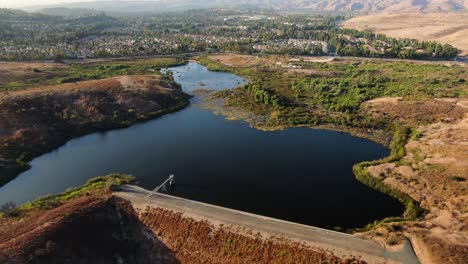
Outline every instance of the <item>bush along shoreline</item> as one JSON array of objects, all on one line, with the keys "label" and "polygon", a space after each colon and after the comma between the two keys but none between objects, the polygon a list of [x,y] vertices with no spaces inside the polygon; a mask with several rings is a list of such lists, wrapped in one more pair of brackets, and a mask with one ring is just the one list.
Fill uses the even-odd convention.
[{"label": "bush along shoreline", "polygon": [[397,200],[405,206],[405,210],[402,216],[388,217],[380,220],[376,220],[361,228],[357,228],[351,231],[363,232],[371,230],[385,223],[393,222],[410,221],[418,219],[425,214],[425,210],[419,206],[420,205],[408,195],[384,183],[384,181],[370,175],[367,169],[368,167],[382,164],[390,162],[398,162],[406,155],[405,147],[413,131],[410,127],[395,125],[394,128],[394,133],[393,140],[390,146],[391,154],[386,158],[380,160],[370,161],[364,161],[353,166],[353,171],[357,180],[364,184]]},{"label": "bush along shoreline", "polygon": [[[370,223],[364,227],[348,230],[350,232],[364,232],[375,228],[384,223],[415,220],[423,216],[424,210],[408,195],[386,184],[383,180],[370,176],[367,170],[368,167],[390,162],[399,162],[405,155],[405,146],[413,132],[412,128],[393,123],[389,120],[379,122],[376,126],[377,120],[369,120],[360,116],[358,110],[363,101],[383,96],[383,90],[380,86],[380,93],[370,95],[364,99],[358,96],[360,100],[354,100],[351,93],[351,99],[347,100],[341,91],[334,100],[323,99],[321,95],[312,98],[321,98],[312,105],[321,105],[337,116],[331,117],[327,114],[320,115],[320,113],[308,112],[302,108],[300,104],[294,103],[296,99],[292,96],[283,98],[276,95],[276,91],[261,89],[265,86],[275,87],[261,84],[269,81],[256,81],[252,82],[244,87],[231,91],[219,92],[213,96],[228,99],[228,105],[232,105],[253,110],[252,105],[265,110],[253,113],[267,116],[271,110],[265,106],[265,97],[269,98],[267,102],[272,105],[272,109],[279,113],[285,113],[281,127],[330,125],[337,130],[344,131],[362,128],[374,129],[378,128],[393,133],[393,138],[389,145],[391,152],[389,157],[379,160],[362,162],[353,166],[353,171],[358,181],[397,200],[405,206],[405,210],[402,216],[389,217]],[[198,61],[210,70],[231,72],[251,77],[252,69],[248,67],[242,68],[234,68],[223,64],[206,57],[202,57]],[[301,81],[311,82],[322,82],[333,81],[333,78],[302,78],[295,80],[291,88],[281,91],[292,91],[296,92],[304,90],[300,84]],[[318,64],[312,64],[316,66],[341,68],[350,66],[334,66]],[[238,104],[235,96],[241,96],[243,100]],[[382,144],[384,141],[375,138],[367,137]],[[339,226],[334,229],[344,231]],[[328,87],[335,87],[333,84]],[[291,84],[286,82],[286,86]]]}]

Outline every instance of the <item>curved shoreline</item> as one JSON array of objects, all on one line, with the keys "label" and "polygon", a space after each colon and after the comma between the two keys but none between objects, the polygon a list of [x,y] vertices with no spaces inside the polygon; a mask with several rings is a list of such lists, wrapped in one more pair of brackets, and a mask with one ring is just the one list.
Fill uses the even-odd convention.
[{"label": "curved shoreline", "polygon": [[[352,229],[355,231],[366,231],[379,224],[388,221],[414,220],[422,215],[423,210],[419,206],[419,204],[408,195],[394,188],[389,187],[382,182],[368,175],[367,170],[363,165],[376,165],[391,160],[395,161],[404,157],[404,148],[411,132],[411,128],[403,128],[409,131],[403,135],[403,139],[398,137],[399,129],[402,128],[397,128],[392,132],[392,141],[387,141],[383,136],[374,136],[375,131],[365,134],[354,128],[350,127],[343,127],[332,125],[307,125],[293,126],[286,124],[278,126],[271,126],[267,124],[261,125],[257,124],[258,118],[255,114],[247,116],[247,111],[236,107],[220,106],[219,102],[206,104],[207,108],[215,109],[228,118],[234,119],[238,118],[246,121],[253,127],[263,130],[275,130],[293,127],[324,128],[352,134],[351,135],[369,139],[385,146],[390,146],[391,152],[389,156],[381,160],[365,161],[358,163],[353,166],[353,173],[356,179],[363,184],[396,200],[404,206],[405,210],[401,216],[391,217],[387,217],[383,219],[374,221],[361,228]],[[230,72],[239,74],[237,71],[244,69],[241,66],[237,67],[220,62],[207,57],[198,60],[199,63],[214,71]],[[236,109],[236,113],[230,112],[226,112],[226,108]],[[390,133],[390,131],[383,130],[382,133]],[[397,145],[394,149],[391,145]],[[403,154],[399,152],[403,149]],[[411,218],[406,216],[411,214]],[[265,122],[262,119],[260,123]]]},{"label": "curved shoreline", "polygon": [[[421,213],[419,206],[411,196],[415,197],[413,192],[406,193],[404,189],[398,189],[400,186],[390,185],[381,178],[370,175],[367,169],[370,166],[376,166],[380,164],[391,162],[398,162],[408,153],[404,153],[406,144],[410,138],[409,136],[411,131],[404,132],[404,140],[400,140],[394,134],[394,142],[401,143],[398,148],[394,149],[392,147],[392,152],[389,157],[380,160],[363,162],[355,165],[353,169],[356,179],[367,186],[391,196],[402,203],[407,209],[407,213],[400,217],[384,219],[371,223],[364,228],[355,231],[363,231],[374,230],[383,224],[388,223],[392,223],[391,226],[400,225],[395,222],[406,221],[399,226],[405,226],[421,222],[426,219],[417,218]],[[340,129],[338,125],[335,130],[349,132],[345,129]],[[407,220],[418,220],[417,222],[409,221]],[[414,213],[408,213],[408,211],[416,212]],[[388,224],[383,226],[388,228]],[[283,126],[285,128],[291,126]],[[401,161],[404,162],[405,158]]]},{"label": "curved shoreline", "polygon": [[44,148],[39,150],[32,156],[27,160],[17,161],[17,166],[8,167],[4,168],[0,168],[0,174],[2,177],[0,180],[0,188],[7,184],[12,180],[13,180],[21,174],[31,168],[29,162],[36,158],[40,156],[48,153],[62,146],[70,140],[74,139],[94,133],[99,133],[106,132],[114,130],[124,129],[136,124],[146,122],[160,117],[164,115],[176,112],[182,110],[188,106],[191,102],[185,102],[175,106],[171,108],[168,108],[159,112],[152,113],[146,117],[136,120],[132,123],[126,124],[115,124],[115,126],[108,127],[94,130],[88,130],[61,139],[49,148]]},{"label": "curved shoreline", "polygon": [[[148,104],[151,100],[160,100],[156,98],[169,101],[160,103],[169,105],[160,109],[158,106],[150,107],[145,110],[135,112],[131,106],[109,104],[110,108],[104,115],[102,123],[93,121],[93,117],[86,117],[78,124],[69,124],[67,118],[61,119],[61,123],[54,122],[53,125],[58,128],[55,134],[50,136],[51,130],[44,131],[36,137],[23,139],[30,142],[25,145],[34,144],[34,140],[38,137],[45,138],[46,142],[30,147],[25,148],[20,147],[21,156],[17,155],[17,150],[3,155],[4,163],[0,158],[0,188],[30,168],[28,162],[61,146],[71,139],[97,132],[103,132],[111,130],[126,128],[134,124],[143,122],[157,118],[163,115],[181,110],[190,104],[189,99],[191,96],[183,92],[180,87],[169,84],[168,90],[170,94],[164,94],[158,95],[160,87],[154,89],[150,85],[148,90],[140,92],[138,87],[130,95],[124,90],[110,90],[103,93],[98,86],[96,90],[90,90],[91,93],[97,92],[92,100],[104,100],[109,96],[121,96],[116,93],[125,93],[134,100],[148,100]],[[35,101],[48,96],[40,91],[33,91],[37,93],[27,100]],[[81,95],[82,90],[79,89],[62,96],[65,101],[68,96],[74,98]],[[127,113],[126,117],[118,118],[109,117],[109,113],[114,115],[118,111],[121,113]],[[110,79],[106,79],[90,82],[97,82],[109,80],[113,80],[124,77],[115,77]],[[15,93],[10,93],[9,98],[14,101]],[[133,76],[129,78],[156,78],[154,77],[147,77]],[[59,91],[57,87],[52,86],[52,91]],[[101,104],[97,107],[106,107]],[[4,142],[9,142],[7,137]],[[56,114],[51,111],[50,115]],[[82,83],[87,83],[91,81],[86,81]],[[10,143],[5,143],[7,147]]]},{"label": "curved shoreline", "polygon": [[[398,216],[387,217],[367,224],[367,225],[360,228],[351,229],[360,232],[369,230],[370,227],[392,220],[397,221],[410,220],[403,216],[410,213],[418,215],[418,218],[421,215],[422,211],[417,202],[407,195],[382,183],[360,170],[365,171],[364,165],[365,166],[375,165],[387,162],[391,160],[401,159],[403,156],[398,156],[397,154],[399,150],[390,148],[390,153],[387,157],[377,160],[359,162],[353,166],[353,174],[358,181],[370,188],[389,196],[402,204],[406,208],[402,215]],[[402,139],[396,138],[395,137],[396,132],[393,133],[393,139],[388,142],[380,137],[372,137],[372,136],[357,132],[352,129],[344,129],[339,127],[321,126],[314,126],[314,127],[306,125],[300,126],[279,126],[281,127],[258,126],[255,123],[255,117],[248,118],[244,116],[239,112],[233,113],[224,111],[223,106],[219,106],[218,103],[205,103],[205,107],[214,111],[222,115],[227,119],[231,120],[240,119],[250,124],[253,128],[261,130],[270,131],[283,130],[281,129],[301,127],[312,129],[322,129],[336,131],[344,133],[348,133],[354,136],[370,140],[387,147],[389,147]],[[404,144],[399,146],[399,148],[404,148],[408,138],[409,134],[405,134]]]},{"label": "curved shoreline", "polygon": [[[336,131],[349,133],[349,131],[344,131],[341,129],[332,129]],[[132,124],[129,124],[129,125],[117,127],[115,128],[122,128],[127,127]],[[169,111],[164,112],[167,113],[174,111],[172,110],[167,110]],[[181,108],[176,107],[176,109],[173,109],[176,110]],[[325,129],[330,129],[327,127],[325,127]],[[183,105],[182,107],[184,107]],[[163,114],[162,112],[161,114]],[[67,140],[66,138],[65,140]]]}]

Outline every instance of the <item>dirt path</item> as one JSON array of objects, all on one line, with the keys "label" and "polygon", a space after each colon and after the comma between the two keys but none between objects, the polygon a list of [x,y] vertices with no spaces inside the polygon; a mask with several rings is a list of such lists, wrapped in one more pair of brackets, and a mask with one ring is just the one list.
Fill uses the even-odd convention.
[{"label": "dirt path", "polygon": [[189,200],[161,194],[154,194],[148,197],[149,192],[142,188],[135,186],[124,186],[123,191],[115,192],[114,194],[130,201],[135,208],[144,210],[147,206],[155,208],[161,208],[181,213],[197,220],[206,220],[215,225],[222,226],[233,226],[238,228],[251,230],[254,232],[259,232],[266,237],[277,236],[285,237],[294,241],[305,242],[308,246],[329,250],[338,256],[361,256],[363,260],[369,263],[419,263],[409,243],[405,243],[401,248],[386,248],[371,240],[362,239],[351,235],[271,218],[243,212]]}]

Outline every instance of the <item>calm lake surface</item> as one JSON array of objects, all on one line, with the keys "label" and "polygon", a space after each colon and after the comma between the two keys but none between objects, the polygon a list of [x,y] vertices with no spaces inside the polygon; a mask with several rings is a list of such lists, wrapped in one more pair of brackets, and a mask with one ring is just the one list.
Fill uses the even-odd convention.
[{"label": "calm lake surface", "polygon": [[[191,106],[178,112],[124,129],[92,134],[72,140],[58,149],[35,159],[31,162],[32,168],[0,189],[0,205],[10,200],[19,204],[50,193],[59,193],[70,187],[80,185],[90,178],[111,173],[123,173],[135,175],[140,186],[153,189],[171,174],[175,174],[177,185],[173,194],[177,196],[306,224],[324,227],[342,226],[347,227],[362,226],[376,219],[401,214],[404,207],[394,200],[359,183],[354,177],[351,167],[357,162],[380,158],[389,155],[388,149],[371,141],[355,137],[341,132],[303,128],[292,128],[281,131],[267,132],[256,130],[241,121],[228,121],[199,106],[195,97]],[[194,62],[184,66],[173,68],[174,77],[187,92],[197,89],[230,89],[246,83],[244,79],[229,73],[214,73]]]}]

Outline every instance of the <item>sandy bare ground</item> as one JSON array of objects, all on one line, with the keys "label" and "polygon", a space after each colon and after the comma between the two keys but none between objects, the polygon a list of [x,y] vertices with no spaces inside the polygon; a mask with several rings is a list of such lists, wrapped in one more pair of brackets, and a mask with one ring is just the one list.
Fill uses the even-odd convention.
[{"label": "sandy bare ground", "polygon": [[28,70],[35,68],[41,68],[62,67],[66,67],[67,65],[59,63],[56,63],[48,61],[44,61],[42,62],[0,62],[0,70],[4,71],[5,70],[25,69]]},{"label": "sandy bare ground", "polygon": [[330,62],[334,61],[335,58],[334,57],[318,56],[297,56],[299,57],[294,57],[288,60],[291,62],[297,62],[302,60],[305,62],[314,62],[323,63]]},{"label": "sandy bare ground", "polygon": [[361,30],[371,29],[379,33],[383,33],[390,36],[400,38],[413,38],[421,40],[432,40],[450,44],[462,50],[464,54],[468,54],[468,12],[463,13],[445,13],[423,14],[379,14],[360,16],[348,20],[343,23],[343,27],[348,28],[353,28]]},{"label": "sandy bare ground", "polygon": [[270,65],[274,64],[276,60],[275,57],[271,56],[255,56],[245,55],[233,54],[230,54],[226,55],[220,55],[210,56],[209,58],[216,61],[220,62],[228,66],[235,67],[251,67],[261,65]]},{"label": "sandy bare ground", "polygon": [[89,90],[98,88],[104,90],[118,89],[131,90],[142,90],[157,89],[163,92],[169,89],[160,87],[161,82],[160,78],[153,76],[138,75],[132,76],[124,75],[126,76],[121,76],[104,79],[67,83],[55,85],[38,87],[36,88],[11,92],[0,93],[0,102],[4,99],[11,97],[30,96],[47,93],[55,93],[76,92],[82,90]]},{"label": "sandy bare ground", "polygon": [[45,79],[48,76],[47,73],[36,73],[32,70],[36,68],[43,69],[49,69],[69,67],[68,65],[64,64],[49,62],[0,62],[0,86],[16,80],[21,79],[27,79],[39,75],[43,75]]},{"label": "sandy bare ground", "polygon": [[[292,56],[270,55],[262,56],[231,54],[219,54],[221,55],[210,56],[209,58],[214,60],[227,66],[240,68],[245,67],[258,66],[281,67],[287,69],[294,69],[290,73],[302,69],[298,67],[292,68],[290,64],[292,62],[297,62],[301,60],[305,62],[315,62],[331,64],[347,64],[364,61],[397,62],[404,62],[420,64],[443,64],[450,67],[454,65],[465,67],[467,67],[465,64],[456,62],[452,60],[448,61],[416,60],[392,58],[381,58],[359,57],[343,57],[331,58],[327,56]],[[304,71],[303,73],[309,74],[309,71]]]},{"label": "sandy bare ground", "polygon": [[[397,229],[411,239],[414,249],[422,263],[466,263],[466,257],[468,253],[468,109],[468,98],[458,99],[439,99],[420,101],[415,101],[398,98],[388,98],[369,101],[364,106],[370,115],[374,117],[385,115],[417,128],[420,134],[410,139],[405,148],[407,153],[401,161],[374,166],[367,168],[372,176],[381,178],[387,184],[406,193],[421,204],[428,212],[421,220],[409,223],[401,224]],[[378,237],[385,233],[384,227],[371,232],[371,236]],[[416,125],[421,122],[428,124]]]}]

